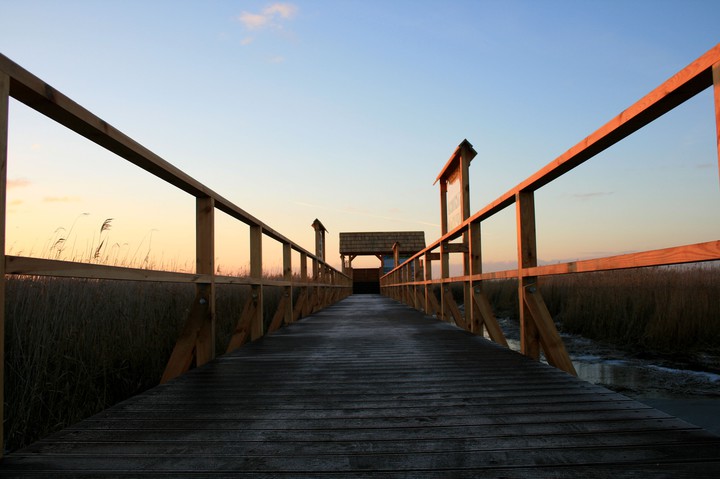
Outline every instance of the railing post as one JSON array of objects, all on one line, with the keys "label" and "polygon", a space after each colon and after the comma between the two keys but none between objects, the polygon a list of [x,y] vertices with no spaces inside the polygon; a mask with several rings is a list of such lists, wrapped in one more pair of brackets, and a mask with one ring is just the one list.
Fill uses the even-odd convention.
[{"label": "railing post", "polygon": [[[463,293],[464,315],[465,324],[470,332],[476,332],[472,319],[473,304],[472,301],[472,280],[463,281]],[[470,276],[472,269],[471,262],[472,262],[470,249],[470,238],[469,227],[462,235],[464,248],[463,257],[463,271],[465,276]]]},{"label": "railing post", "polygon": [[210,283],[197,284],[198,295],[207,301],[207,310],[203,324],[198,335],[196,350],[196,362],[197,366],[203,365],[215,357],[215,329],[216,325],[215,304],[214,259],[214,218],[215,202],[213,198],[205,197],[196,199],[196,273],[201,274],[211,275]]},{"label": "railing post", "polygon": [[311,291],[310,290],[308,274],[307,257],[307,253],[301,253],[301,279],[304,284],[303,293],[304,299],[301,311],[300,312],[300,317],[306,316],[310,313],[311,307],[309,303]]},{"label": "railing post", "polygon": [[307,299],[308,301],[307,292],[307,255],[301,251],[300,256],[300,292],[297,299],[297,303],[294,304],[293,313],[293,321],[298,320],[304,316],[307,306]]},{"label": "railing post", "polygon": [[[498,323],[491,306],[490,302],[484,293],[482,281],[471,281],[471,314],[468,320],[472,323],[471,328],[472,332],[478,335],[483,335],[485,330],[493,341],[508,348],[508,344],[503,332]],[[477,275],[482,273],[481,226],[481,222],[477,221],[470,224],[469,237],[470,275]]]},{"label": "railing post", "polygon": [[517,247],[518,251],[518,293],[520,324],[521,346],[521,353],[539,361],[540,353],[540,340],[538,331],[532,319],[531,314],[525,302],[525,287],[536,284],[538,277],[524,276],[522,268],[537,267],[536,228],[535,222],[534,191],[521,191],[516,194]]},{"label": "railing post", "polygon": [[428,283],[432,280],[432,264],[431,253],[428,249],[424,255],[424,278],[425,282],[424,287],[425,313],[429,315],[437,314],[433,305],[430,295],[434,295],[433,287],[432,283]]},{"label": "railing post", "polygon": [[[469,224],[468,252],[469,260],[469,272],[465,274],[475,275],[482,273],[481,230],[481,223],[477,221]],[[483,322],[481,317],[479,317],[474,306],[474,296],[482,293],[482,281],[469,281],[471,299],[471,303],[470,307],[466,302],[465,308],[466,312],[466,319],[469,323],[471,332],[479,335],[483,335]]]},{"label": "railing post", "polygon": [[0,458],[2,458],[4,449],[4,390],[5,320],[5,247],[6,212],[7,162],[9,110],[9,87],[10,77],[0,70]]},{"label": "railing post", "polygon": [[[422,280],[422,263],[419,257],[413,260],[413,281],[416,283]],[[419,289],[417,284],[412,285],[414,308],[418,310],[422,310],[424,305],[421,304],[419,296]]]},{"label": "railing post", "polygon": [[284,324],[290,324],[293,320],[293,289],[292,280],[293,282],[292,271],[292,246],[288,243],[283,243],[283,277],[285,281],[290,281],[291,283],[289,286],[285,286],[284,290],[284,294],[286,298],[286,305],[284,315]]},{"label": "railing post", "polygon": [[[446,200],[447,190],[447,182],[443,181],[440,181],[441,213],[441,235],[443,236],[447,233],[448,217],[447,198]],[[441,279],[449,278],[449,254],[447,250],[447,242],[443,241],[440,245]],[[438,319],[445,321],[446,319],[445,308],[445,299],[447,286],[445,283],[441,283],[440,288],[440,307],[438,313]]]},{"label": "railing post", "polygon": [[[441,277],[443,280],[450,277],[449,268],[449,261],[448,242],[442,241],[440,247]],[[439,313],[440,319],[444,321],[448,321],[448,314],[446,310],[446,296],[451,293],[449,283],[442,282],[441,287],[440,308]]]},{"label": "railing post", "polygon": [[713,78],[714,101],[716,125],[716,139],[718,159],[718,173],[720,179],[720,62],[714,64],[712,68]]},{"label": "railing post", "polygon": [[283,324],[286,325],[292,322],[293,307],[292,302],[292,280],[291,253],[292,249],[290,243],[282,243],[283,247],[283,279],[291,284],[283,286],[283,291],[281,299],[274,314],[271,322],[268,328],[268,333],[273,332],[280,328]]},{"label": "railing post", "polygon": [[516,195],[518,242],[518,288],[521,336],[521,352],[526,355],[538,360],[541,345],[549,364],[577,376],[572,362],[539,290],[537,276],[525,276],[523,269],[537,266],[536,228],[535,223],[534,192],[530,191],[519,191]]},{"label": "railing post", "polygon": [[312,261],[312,281],[313,285],[312,288],[312,292],[310,296],[311,300],[310,309],[310,314],[311,314],[318,309],[319,297],[320,293],[319,282],[320,269],[318,260],[313,256]]},{"label": "railing post", "polygon": [[257,225],[252,225],[250,228],[250,276],[254,283],[251,287],[251,297],[254,303],[254,316],[251,320],[250,330],[251,332],[251,340],[254,341],[264,336],[263,290],[262,281],[262,235],[263,237],[262,227]]},{"label": "railing post", "polygon": [[197,197],[196,202],[196,273],[203,275],[210,275],[210,283],[198,283],[196,287],[196,295],[183,328],[171,354],[160,382],[164,383],[187,371],[190,367],[194,356],[196,365],[201,366],[215,357],[215,296],[214,273],[214,215],[215,203],[213,198],[207,197]]},{"label": "railing post", "polygon": [[[459,167],[460,171],[461,193],[461,218],[463,222],[470,217],[470,197],[469,174],[469,165],[472,160],[477,154],[470,144],[466,140],[460,143],[460,162]],[[473,332],[473,326],[471,321],[473,308],[472,297],[471,281],[464,281],[463,287],[464,320],[468,329]],[[462,244],[464,245],[463,262],[464,275],[469,275],[471,270],[470,260],[469,229],[462,234]]]}]

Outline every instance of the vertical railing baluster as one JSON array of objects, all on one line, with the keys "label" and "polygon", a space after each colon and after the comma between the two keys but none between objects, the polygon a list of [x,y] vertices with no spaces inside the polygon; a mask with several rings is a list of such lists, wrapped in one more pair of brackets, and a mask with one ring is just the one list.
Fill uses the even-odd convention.
[{"label": "vertical railing baluster", "polygon": [[[447,198],[447,181],[440,181],[441,225],[441,235],[444,236],[447,232],[448,219]],[[442,241],[440,245],[441,278],[444,279],[449,277],[449,254],[447,250],[447,241]],[[438,313],[438,319],[445,321],[446,319],[445,306],[445,297],[448,293],[448,285],[445,283],[441,283],[440,292],[440,307]]]},{"label": "vertical railing baluster", "polygon": [[212,197],[197,197],[196,202],[196,273],[202,275],[210,275],[209,281],[196,284],[196,294],[180,335],[173,349],[160,382],[164,383],[187,371],[192,364],[193,357],[197,366],[205,364],[215,356],[215,297],[214,274],[214,215],[215,203]]},{"label": "vertical railing baluster", "polygon": [[522,353],[539,361],[541,346],[549,363],[554,366],[576,376],[576,371],[539,290],[537,276],[526,275],[523,269],[537,266],[536,226],[535,221],[534,192],[522,190],[516,194],[517,227],[518,239],[518,290],[521,336],[521,349]]},{"label": "vertical railing baluster", "polygon": [[198,297],[207,302],[205,316],[196,341],[196,362],[197,366],[203,365],[215,357],[215,336],[216,316],[215,311],[214,250],[214,220],[215,200],[210,197],[202,197],[196,199],[196,273],[210,276],[210,283],[201,283],[196,286]]},{"label": "vertical railing baluster", "polygon": [[[463,294],[464,318],[467,329],[472,332],[476,332],[472,320],[472,312],[473,308],[472,297],[472,281],[469,279],[463,282]],[[471,273],[471,271],[470,240],[469,226],[462,236],[464,249],[463,253],[463,274],[468,277]]]},{"label": "vertical railing baluster", "polygon": [[540,350],[539,333],[533,321],[525,300],[525,287],[536,284],[537,277],[523,275],[523,268],[536,267],[537,265],[536,233],[534,199],[534,191],[521,191],[516,194],[517,247],[518,251],[518,292],[520,327],[521,343],[521,352],[530,357],[537,360],[540,356]]},{"label": "vertical railing baluster", "polygon": [[251,340],[254,341],[260,338],[264,335],[264,314],[263,309],[264,303],[263,299],[262,270],[262,227],[257,225],[252,225],[250,228],[250,276],[253,283],[251,287],[251,296],[254,303],[254,316],[251,320],[250,330],[251,332]]},{"label": "vertical railing baluster", "polygon": [[287,300],[284,316],[284,322],[286,325],[291,323],[293,319],[293,287],[292,258],[292,248],[290,243],[283,243],[283,277],[285,281],[289,281],[292,283],[288,286],[285,286],[284,293]]},{"label": "vertical railing baluster", "polygon": [[[470,223],[468,231],[469,233],[468,243],[469,273],[471,275],[482,274],[482,262],[481,221],[475,221]],[[469,283],[471,299],[470,307],[466,303],[466,318],[470,325],[470,329],[474,334],[483,335],[483,320],[476,312],[474,305],[477,300],[475,296],[483,293],[482,281],[471,281]],[[469,316],[468,313],[468,306],[469,308]]]},{"label": "vertical railing baluster", "polygon": [[308,315],[310,310],[310,305],[309,303],[310,299],[309,280],[308,276],[307,257],[307,253],[301,253],[301,279],[304,285],[302,293],[304,298],[302,304],[302,308],[300,311],[300,317],[304,317]]},{"label": "vertical railing baluster", "polygon": [[[413,281],[416,283],[422,280],[422,274],[421,261],[419,257],[418,257],[413,260]],[[420,289],[417,284],[412,285],[413,295],[413,300],[415,309],[419,310],[423,310],[423,304],[421,304],[419,291]]]},{"label": "vertical railing baluster", "polygon": [[432,282],[432,254],[430,250],[427,250],[424,255],[425,261],[424,277],[425,283],[424,287],[425,293],[425,312],[429,315],[438,315],[439,313],[435,307],[436,302],[434,288]]}]

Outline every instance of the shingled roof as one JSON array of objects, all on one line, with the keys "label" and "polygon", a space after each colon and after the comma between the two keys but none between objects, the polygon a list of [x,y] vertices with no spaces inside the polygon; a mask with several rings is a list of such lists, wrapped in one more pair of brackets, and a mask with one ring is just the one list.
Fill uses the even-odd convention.
[{"label": "shingled roof", "polygon": [[362,232],[340,233],[340,254],[345,255],[391,255],[393,252],[393,244],[399,243],[400,255],[412,255],[425,248],[425,240],[423,231],[401,231],[399,232]]}]

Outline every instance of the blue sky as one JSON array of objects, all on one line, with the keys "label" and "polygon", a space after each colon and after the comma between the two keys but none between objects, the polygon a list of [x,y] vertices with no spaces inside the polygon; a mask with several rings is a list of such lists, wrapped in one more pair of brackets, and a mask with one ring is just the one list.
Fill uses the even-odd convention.
[{"label": "blue sky", "polygon": [[[476,211],[573,146],[720,41],[716,27],[720,4],[712,1],[305,1],[283,2],[233,1],[0,1],[0,51],[100,117],[303,246],[313,248],[312,220],[318,216],[328,229],[328,259],[338,266],[337,233],[347,231],[425,230],[428,243],[439,236],[439,194],[434,179],[458,143],[466,137],[479,152],[471,167],[471,210]],[[708,91],[537,194],[539,257],[549,262],[713,240],[720,236],[718,170],[712,97]],[[51,247],[60,236],[73,241],[60,255],[82,259],[106,236],[116,258],[137,261],[149,255],[165,267],[192,269],[193,200],[16,103],[11,104],[8,247],[11,254],[57,255]],[[516,253],[513,209],[484,224],[486,268],[512,265]],[[219,217],[218,262],[226,272],[245,267],[247,230]],[[279,266],[278,247],[268,242],[267,269]],[[113,218],[111,230],[98,231],[106,218]]]}]

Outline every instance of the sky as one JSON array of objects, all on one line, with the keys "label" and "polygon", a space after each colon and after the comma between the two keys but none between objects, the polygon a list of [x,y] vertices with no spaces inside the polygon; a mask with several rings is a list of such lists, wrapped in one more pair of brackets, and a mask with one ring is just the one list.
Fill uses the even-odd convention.
[{"label": "sky", "polygon": [[[719,42],[717,25],[720,3],[708,0],[360,1],[46,1],[0,0],[0,52],[157,154],[308,250],[314,249],[313,220],[318,217],[327,228],[327,261],[339,268],[339,232],[423,230],[428,244],[440,236],[439,186],[433,182],[458,143],[467,138],[479,153],[470,166],[471,211],[475,212],[566,151]],[[10,107],[7,243],[8,254],[79,260],[102,260],[119,264],[188,271],[194,268],[194,199],[13,100]],[[550,263],[715,240],[720,237],[720,196],[713,99],[709,90],[536,193],[539,261]],[[484,270],[516,267],[514,207],[483,223]],[[223,273],[244,272],[248,263],[248,228],[217,213],[216,266]],[[269,239],[264,241],[266,273],[281,271],[281,246]],[[355,261],[353,266],[376,266],[376,258]]]}]

